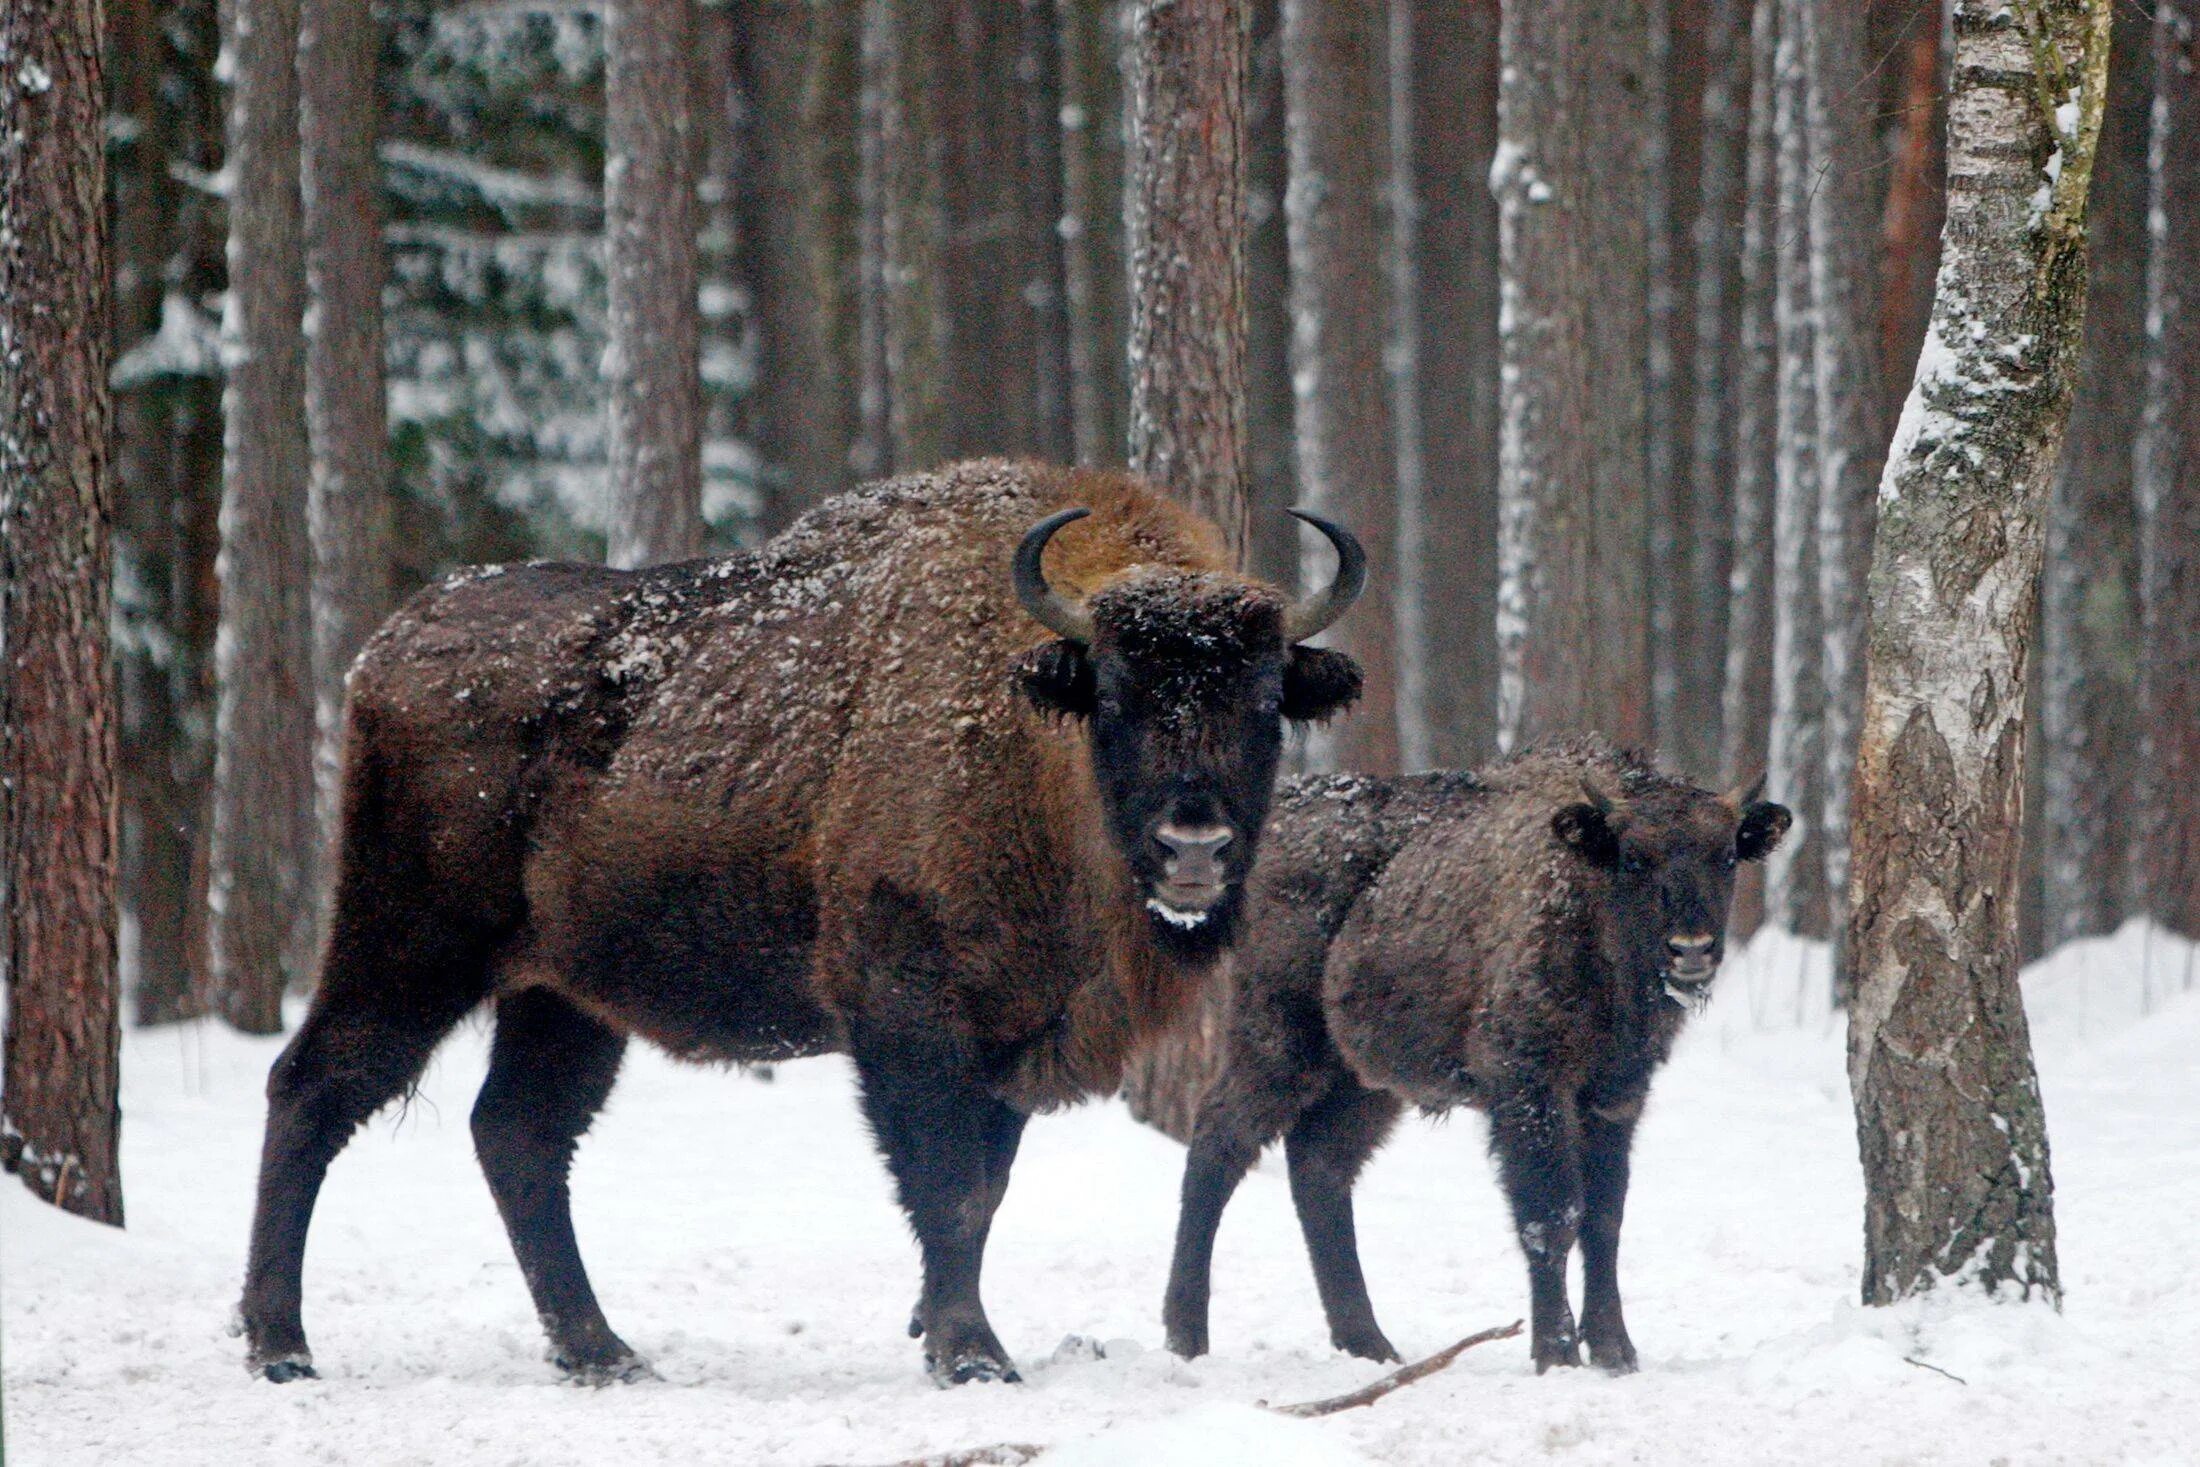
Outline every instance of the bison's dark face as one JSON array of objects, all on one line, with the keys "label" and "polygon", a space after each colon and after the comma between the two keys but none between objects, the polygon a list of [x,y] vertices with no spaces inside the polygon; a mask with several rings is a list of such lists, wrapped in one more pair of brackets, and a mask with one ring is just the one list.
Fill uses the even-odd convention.
[{"label": "bison's dark face", "polygon": [[1563,807],[1553,818],[1553,831],[1582,858],[1605,875],[1606,899],[1599,914],[1604,948],[1644,989],[1695,1012],[1703,1008],[1723,953],[1727,917],[1738,862],[1762,859],[1777,846],[1793,819],[1785,807],[1756,798],[1759,788],[1728,797],[1683,787],[1668,787],[1617,804],[1590,788],[1584,801]]},{"label": "bison's dark face", "polygon": [[1267,814],[1286,722],[1318,721],[1339,712],[1359,694],[1360,672],[1353,660],[1335,651],[1293,645],[1294,611],[1269,587],[1230,577],[1157,567],[1136,569],[1079,604],[1071,635],[1035,648],[1019,669],[1024,693],[1040,711],[1082,721],[1106,826],[1127,864],[1153,930],[1166,948],[1188,958],[1213,955],[1235,938],[1244,885]]}]

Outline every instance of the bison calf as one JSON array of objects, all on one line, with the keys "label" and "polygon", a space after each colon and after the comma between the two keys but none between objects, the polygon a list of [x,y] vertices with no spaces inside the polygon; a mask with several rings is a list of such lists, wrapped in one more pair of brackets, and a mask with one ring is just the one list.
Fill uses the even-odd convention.
[{"label": "bison calf", "polygon": [[1578,1236],[1586,1265],[1581,1337],[1596,1364],[1624,1372],[1637,1362],[1622,1316],[1616,1261],[1633,1132],[1650,1084],[1688,1013],[1704,1001],[1721,956],[1736,863],[1770,853],[1791,822],[1786,808],[1748,796],[1720,796],[1662,773],[1637,756],[1585,739],[1528,752],[1480,772],[1375,780],[1344,775],[1297,780],[1280,790],[1252,890],[1224,1070],[1203,1101],[1189,1153],[1165,1316],[1168,1347],[1187,1358],[1206,1352],[1212,1242],[1229,1196],[1266,1144],[1285,1138],[1291,1188],[1335,1346],[1374,1360],[1397,1358],[1374,1317],[1358,1258],[1350,1193],[1358,1173],[1408,1103],[1434,1113],[1465,1104],[1483,1111],[1529,1270],[1536,1369],[1580,1363],[1564,1268]]}]

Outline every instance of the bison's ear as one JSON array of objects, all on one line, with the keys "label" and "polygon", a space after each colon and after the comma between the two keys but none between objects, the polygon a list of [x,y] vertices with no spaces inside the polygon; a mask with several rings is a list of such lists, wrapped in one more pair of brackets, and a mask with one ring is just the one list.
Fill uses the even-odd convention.
[{"label": "bison's ear", "polygon": [[1045,643],[1025,655],[1016,666],[1016,677],[1029,701],[1043,714],[1083,719],[1091,716],[1096,706],[1096,680],[1090,659],[1081,643],[1062,638]]},{"label": "bison's ear", "polygon": [[1301,645],[1292,647],[1284,672],[1280,713],[1285,719],[1299,723],[1323,721],[1343,711],[1359,697],[1363,682],[1361,669],[1351,657],[1335,650]]},{"label": "bison's ear", "polygon": [[1561,841],[1576,850],[1593,865],[1606,868],[1616,866],[1620,859],[1620,842],[1606,809],[1592,803],[1583,802],[1565,805],[1552,816],[1552,830]]},{"label": "bison's ear", "polygon": [[1736,854],[1740,860],[1762,860],[1776,848],[1792,824],[1792,814],[1786,807],[1772,802],[1759,800],[1748,805],[1742,815],[1736,839]]}]

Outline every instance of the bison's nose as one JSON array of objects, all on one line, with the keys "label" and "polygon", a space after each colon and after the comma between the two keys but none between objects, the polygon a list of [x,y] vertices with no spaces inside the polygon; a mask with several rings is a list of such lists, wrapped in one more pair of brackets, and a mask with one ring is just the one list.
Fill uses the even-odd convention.
[{"label": "bison's nose", "polygon": [[1678,934],[1668,937],[1667,946],[1673,960],[1671,970],[1674,975],[1693,978],[1708,976],[1714,966],[1713,949],[1717,940],[1715,935]]},{"label": "bison's nose", "polygon": [[1165,822],[1154,829],[1154,839],[1165,849],[1164,868],[1169,883],[1187,888],[1220,887],[1226,879],[1220,856],[1234,838],[1234,832],[1226,826],[1214,825],[1186,826]]}]

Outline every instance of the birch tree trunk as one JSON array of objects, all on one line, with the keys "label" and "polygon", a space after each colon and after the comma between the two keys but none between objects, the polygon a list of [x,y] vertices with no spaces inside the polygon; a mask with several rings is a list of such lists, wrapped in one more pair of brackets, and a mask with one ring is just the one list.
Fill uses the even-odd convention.
[{"label": "birch tree trunk", "polygon": [[1132,0],[1126,135],[1129,152],[1125,222],[1129,282],[1130,468],[1174,491],[1221,526],[1234,555],[1242,560],[1247,534],[1245,401],[1246,279],[1246,174],[1245,97],[1249,21],[1248,0]]},{"label": "birch tree trunk", "polygon": [[101,5],[98,0],[15,0],[0,20],[0,334],[0,791],[0,975],[7,992],[1,1162],[42,1199],[93,1220],[121,1225],[118,1075],[116,705],[108,650],[114,506],[109,453],[109,267],[105,188]]},{"label": "birch tree trunk", "polygon": [[1649,46],[1641,0],[1555,0],[1506,8],[1503,19],[1499,142],[1491,179],[1500,210],[1503,398],[1500,459],[1499,740],[1508,749],[1563,731],[1596,728],[1623,742],[1646,744],[1651,738],[1644,484],[1645,244],[1642,208],[1643,73]]},{"label": "birch tree trunk", "polygon": [[2200,937],[2200,716],[2200,504],[2200,8],[2190,0],[2159,0],[2153,40],[2156,90],[2149,161],[2150,256],[2147,283],[2146,397],[2134,469],[2139,511],[2143,631],[2140,684],[2144,771],[2141,804],[2149,813],[2139,857],[2144,907],[2156,920],[2187,936]]},{"label": "birch tree trunk", "polygon": [[2139,615],[2132,449],[2145,391],[2146,164],[2153,88],[2151,31],[2126,15],[2112,36],[2107,97],[2088,207],[2089,290],[2083,342],[2068,432],[2050,506],[2042,611],[2043,935],[2046,945],[2113,930],[2125,917],[2131,844],[2138,832],[2137,725]]},{"label": "birch tree trunk", "polygon": [[[1386,193],[1391,183],[1385,74],[1387,8],[1348,0],[1283,0],[1282,37],[1290,171],[1286,208],[1291,259],[1292,352],[1300,495],[1308,505],[1350,527],[1367,550],[1368,592],[1329,640],[1359,661],[1364,680],[1361,698],[1328,738],[1336,766],[1371,773],[1395,773],[1399,761],[1395,446],[1385,367],[1388,292],[1383,265]],[[1324,573],[1316,569],[1301,580],[1315,584]]]},{"label": "birch tree trunk", "polygon": [[1945,1281],[2059,1299],[2049,1148],[2018,980],[2016,903],[2025,761],[2025,704],[2048,492],[2069,407],[2086,299],[2086,195],[2106,91],[2111,0],[1958,0],[1949,131],[1950,201],[1936,299],[1925,350],[1888,457],[1870,585],[1869,668],[1858,778],[1849,942],[1849,1063],[1866,1183],[1864,1301],[1885,1304]]},{"label": "birch tree trunk", "polygon": [[311,597],[316,734],[314,769],[320,852],[330,849],[336,825],[338,760],[346,671],[389,607],[389,455],[385,404],[382,293],[385,271],[378,191],[376,68],[379,36],[369,0],[304,0],[299,46],[301,175],[307,307],[306,407],[312,462],[307,509],[313,565]]},{"label": "birch tree trunk", "polygon": [[606,367],[610,404],[607,558],[613,566],[634,567],[695,556],[701,552],[701,418],[693,102],[696,29],[693,0],[609,0],[605,10],[606,104],[605,215],[609,340]]},{"label": "birch tree trunk", "polygon": [[309,600],[310,554],[306,497],[312,463],[305,424],[304,270],[298,160],[298,0],[231,0],[225,46],[232,69],[228,148],[230,285],[222,326],[224,360],[228,370],[220,560],[221,628],[216,640],[218,697],[210,863],[209,970],[218,1008],[228,1021],[247,1033],[279,1033],[285,982],[304,978],[310,966],[312,863],[317,835],[313,787],[314,691]]},{"label": "birch tree trunk", "polygon": [[1806,133],[1805,7],[1810,0],[1781,0],[1774,87],[1774,131],[1779,205],[1776,217],[1776,326],[1778,358],[1772,669],[1768,790],[1794,812],[1797,828],[1766,863],[1767,920],[1798,935],[1820,938],[1828,934],[1829,907],[1824,862],[1822,623],[1818,571],[1819,462],[1810,262],[1809,200],[1813,184]]}]

